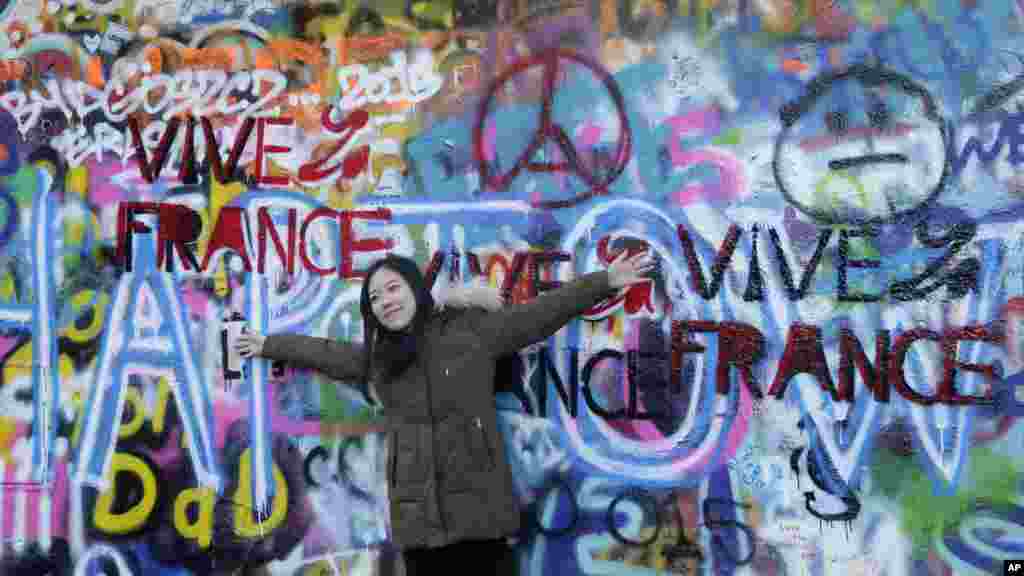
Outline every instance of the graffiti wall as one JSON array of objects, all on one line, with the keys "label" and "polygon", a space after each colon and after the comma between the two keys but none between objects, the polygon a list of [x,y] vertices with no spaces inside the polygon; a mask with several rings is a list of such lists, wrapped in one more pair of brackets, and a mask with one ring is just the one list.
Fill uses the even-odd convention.
[{"label": "graffiti wall", "polygon": [[386,574],[401,567],[389,539],[385,417],[347,383],[292,366],[239,358],[229,345],[243,327],[265,333],[294,332],[352,341],[363,338],[358,296],[368,263],[390,251],[417,259],[438,296],[464,283],[486,282],[521,303],[587,272],[604,269],[621,251],[654,253],[657,272],[502,364],[495,400],[524,515],[515,546],[523,575],[765,574],[770,576],[1002,574],[1004,561],[1024,557],[1024,425],[1024,229],[1024,3],[1007,0],[336,0],[5,0],[0,8],[0,572],[13,575]]}]

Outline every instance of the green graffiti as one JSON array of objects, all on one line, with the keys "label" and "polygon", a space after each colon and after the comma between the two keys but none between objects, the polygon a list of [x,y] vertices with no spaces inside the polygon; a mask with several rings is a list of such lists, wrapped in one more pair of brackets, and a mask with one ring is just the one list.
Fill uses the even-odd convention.
[{"label": "green graffiti", "polygon": [[872,479],[876,491],[898,503],[902,527],[913,543],[913,555],[916,560],[927,556],[932,541],[942,535],[945,530],[958,524],[961,519],[968,514],[978,501],[984,501],[994,506],[1009,505],[1014,501],[1021,474],[1020,466],[1011,458],[982,446],[972,446],[969,451],[969,465],[954,495],[936,494],[932,481],[921,467],[913,460],[885,450],[878,450],[875,455]]},{"label": "green graffiti", "polygon": [[742,130],[739,128],[734,128],[727,131],[713,140],[712,143],[719,146],[738,146],[742,144]]},{"label": "green graffiti", "polygon": [[31,206],[34,196],[38,192],[37,170],[36,166],[24,165],[14,174],[6,178],[7,184],[13,192],[14,197],[20,206]]}]

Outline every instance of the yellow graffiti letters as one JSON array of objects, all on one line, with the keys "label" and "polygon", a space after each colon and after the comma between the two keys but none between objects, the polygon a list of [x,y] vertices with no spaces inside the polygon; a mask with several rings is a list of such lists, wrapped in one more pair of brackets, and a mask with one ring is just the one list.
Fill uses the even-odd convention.
[{"label": "yellow graffiti letters", "polygon": [[130,406],[131,410],[130,415],[130,420],[127,422],[122,421],[119,427],[118,434],[118,438],[125,438],[130,437],[137,433],[142,427],[145,417],[145,409],[143,399],[137,388],[129,387],[125,391],[125,399],[126,406]]},{"label": "yellow graffiti letters", "polygon": [[[71,305],[77,316],[75,321],[69,324],[65,332],[68,338],[77,343],[85,343],[94,340],[99,334],[104,324],[107,308],[110,302],[109,295],[89,289],[76,293],[71,300]],[[88,319],[88,325],[80,327],[78,320]]]},{"label": "yellow graffiti letters", "polygon": [[241,456],[239,464],[239,480],[237,489],[234,496],[234,500],[237,505],[235,509],[235,533],[240,536],[250,538],[260,537],[273,530],[281,524],[287,514],[288,506],[288,488],[282,472],[275,463],[273,467],[273,473],[275,488],[273,500],[269,517],[261,522],[254,518],[252,500],[251,479],[251,449],[246,449]]},{"label": "yellow graffiti letters", "polygon": [[[108,475],[110,487],[99,495],[94,508],[93,523],[97,529],[108,534],[118,535],[129,534],[143,527],[155,507],[157,500],[157,490],[156,478],[151,468],[143,459],[131,454],[114,452]],[[124,512],[114,512],[114,504],[117,488],[116,478],[118,474],[130,474],[135,476],[141,484],[142,493],[137,502]]]},{"label": "yellow graffiti letters", "polygon": [[[196,540],[201,549],[207,549],[210,545],[212,536],[214,497],[214,489],[207,487],[183,490],[175,500],[174,511],[174,525],[179,534],[186,538]],[[195,522],[190,521],[188,514],[189,507],[194,505],[197,511]]]}]

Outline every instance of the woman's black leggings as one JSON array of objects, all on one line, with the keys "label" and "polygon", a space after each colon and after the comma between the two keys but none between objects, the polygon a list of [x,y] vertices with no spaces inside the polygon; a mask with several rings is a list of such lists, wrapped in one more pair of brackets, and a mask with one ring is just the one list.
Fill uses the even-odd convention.
[{"label": "woman's black leggings", "polygon": [[503,576],[518,576],[515,550],[507,544],[505,539],[494,540],[467,540],[436,548],[418,548],[408,549],[403,552],[407,576],[418,576],[447,574],[461,566],[467,567],[467,560],[476,573]]}]

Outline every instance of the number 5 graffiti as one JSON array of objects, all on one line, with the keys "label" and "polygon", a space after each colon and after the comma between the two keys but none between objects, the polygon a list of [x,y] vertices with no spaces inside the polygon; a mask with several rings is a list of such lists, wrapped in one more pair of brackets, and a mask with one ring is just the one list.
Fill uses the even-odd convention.
[{"label": "number 5 graffiti", "polygon": [[672,200],[682,206],[696,201],[712,199],[727,200],[737,198],[744,194],[748,187],[743,166],[732,154],[714,147],[706,147],[694,150],[685,150],[680,139],[693,133],[700,133],[717,129],[719,122],[719,113],[714,110],[699,110],[685,115],[672,117],[667,122],[670,129],[668,149],[668,157],[672,166],[685,168],[703,164],[718,168],[720,182],[716,189],[704,184],[692,184],[681,188],[671,195]]}]

